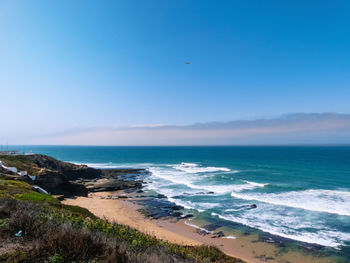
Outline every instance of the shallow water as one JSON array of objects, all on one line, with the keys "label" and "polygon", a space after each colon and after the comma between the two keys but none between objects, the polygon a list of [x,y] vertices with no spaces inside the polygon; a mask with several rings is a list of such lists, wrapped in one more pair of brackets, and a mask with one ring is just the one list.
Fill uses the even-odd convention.
[{"label": "shallow water", "polygon": [[[350,245],[350,147],[345,146],[339,147],[225,147],[71,147],[49,146],[28,146],[23,150],[51,155],[61,160],[79,163],[84,163],[97,168],[138,167],[147,168],[151,173],[145,179],[147,188],[167,196],[169,200],[190,209],[197,211],[199,215],[214,220],[236,223],[271,234],[298,241],[332,248],[336,251],[349,251]],[[251,208],[254,203],[257,207]]]}]

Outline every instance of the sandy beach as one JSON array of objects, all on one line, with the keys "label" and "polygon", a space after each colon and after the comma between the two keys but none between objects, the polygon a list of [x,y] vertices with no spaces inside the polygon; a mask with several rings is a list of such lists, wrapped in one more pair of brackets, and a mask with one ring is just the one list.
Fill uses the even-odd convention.
[{"label": "sandy beach", "polygon": [[158,220],[146,218],[137,210],[141,207],[133,202],[129,199],[124,200],[108,199],[109,194],[116,194],[116,192],[100,192],[98,193],[90,193],[88,197],[79,197],[66,199],[61,202],[65,204],[80,206],[86,208],[91,212],[97,216],[117,223],[127,225],[138,230],[169,242],[184,245],[201,245],[203,244],[217,247],[225,253],[231,256],[240,258],[250,263],[272,262],[287,263],[297,263],[301,262],[306,263],[326,263],[331,261],[326,258],[319,258],[295,252],[289,252],[281,254],[280,250],[273,245],[265,242],[254,242],[251,236],[233,236],[230,238],[214,238],[211,234],[205,235],[198,233],[197,229],[190,225],[191,223],[189,219],[179,220],[168,219],[166,220]]},{"label": "sandy beach", "polygon": [[142,214],[137,211],[139,207],[135,204],[131,202],[123,200],[101,199],[108,196],[111,192],[102,192],[98,193],[90,193],[88,197],[79,197],[72,199],[65,199],[62,203],[70,205],[75,205],[87,208],[91,212],[97,216],[119,224],[127,225],[142,232],[173,243],[184,245],[200,245],[201,243],[195,240],[183,236],[168,230],[154,223],[154,220],[147,219]]}]

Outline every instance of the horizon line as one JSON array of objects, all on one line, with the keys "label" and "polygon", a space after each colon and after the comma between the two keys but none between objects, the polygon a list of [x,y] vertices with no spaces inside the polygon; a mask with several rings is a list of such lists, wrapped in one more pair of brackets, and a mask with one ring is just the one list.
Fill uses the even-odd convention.
[{"label": "horizon line", "polygon": [[350,143],[332,143],[326,144],[328,143],[319,144],[315,143],[317,144],[229,144],[225,145],[217,144],[211,144],[205,145],[207,144],[199,145],[144,145],[98,145],[93,144],[89,145],[69,144],[18,144],[4,145],[0,145],[0,149],[2,146],[7,147],[12,147],[10,146],[19,147],[42,146],[46,146],[53,147],[51,146],[69,147],[267,147],[296,146],[294,147],[303,146],[321,146],[319,147],[326,146],[350,146]]}]

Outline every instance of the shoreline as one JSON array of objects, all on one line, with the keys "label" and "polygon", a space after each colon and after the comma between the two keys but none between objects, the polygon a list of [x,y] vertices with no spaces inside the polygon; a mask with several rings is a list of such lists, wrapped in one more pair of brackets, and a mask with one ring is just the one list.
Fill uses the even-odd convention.
[{"label": "shoreline", "polygon": [[[83,197],[67,198],[62,201],[63,204],[80,206],[87,209],[98,217],[107,219],[107,220],[132,227],[142,232],[156,237],[159,239],[165,240],[171,243],[188,246],[205,245],[209,245],[217,247],[221,250],[223,250],[221,245],[218,239],[213,240],[209,237],[203,236],[195,232],[194,228],[185,224],[183,219],[177,222],[171,220],[157,219],[153,219],[147,218],[138,211],[137,211],[141,206],[127,200],[107,199],[103,199],[107,196],[114,193],[120,193],[123,191],[118,191],[116,192],[104,192],[92,193],[87,197]],[[261,262],[246,255],[234,253],[234,251],[225,250],[224,252],[230,256],[242,259],[249,263],[257,263]],[[231,241],[228,238],[226,241]]]},{"label": "shoreline", "polygon": [[131,202],[126,200],[106,199],[105,197],[112,193],[117,193],[115,192],[99,192],[95,193],[89,193],[88,197],[65,198],[61,203],[68,205],[72,205],[84,207],[96,216],[102,219],[106,219],[111,222],[115,222],[119,224],[126,225],[136,229],[143,233],[148,234],[167,241],[181,245],[201,245],[202,243],[182,236],[176,233],[170,231],[156,224],[150,219],[144,217],[141,213],[136,210],[141,207]]},{"label": "shoreline", "polygon": [[80,206],[87,209],[98,217],[134,228],[144,233],[169,242],[187,246],[206,245],[216,247],[226,254],[233,257],[242,259],[248,263],[274,262],[293,263],[301,262],[320,263],[328,263],[333,262],[328,259],[315,257],[292,251],[288,252],[277,258],[276,257],[280,252],[275,245],[262,242],[257,242],[248,236],[232,235],[236,238],[226,238],[231,235],[227,235],[225,238],[219,237],[213,238],[212,234],[202,235],[195,226],[191,226],[191,219],[183,219],[179,220],[167,219],[152,219],[146,217],[137,210],[143,207],[132,201],[132,198],[123,200],[119,199],[107,199],[108,195],[124,193],[123,191],[118,191],[114,192],[105,192],[89,193],[88,197],[81,197],[67,198],[62,201],[63,204]]}]

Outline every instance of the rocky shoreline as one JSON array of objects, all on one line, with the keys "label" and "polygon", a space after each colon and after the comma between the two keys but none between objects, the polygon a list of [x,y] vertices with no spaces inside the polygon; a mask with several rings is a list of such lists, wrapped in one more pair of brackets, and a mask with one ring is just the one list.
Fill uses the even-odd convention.
[{"label": "rocky shoreline", "polygon": [[34,182],[27,177],[20,176],[6,170],[0,170],[0,176],[12,177],[12,179],[25,181],[32,185],[36,185],[44,189],[51,194],[59,196],[61,200],[68,197],[83,196],[87,197],[89,193],[104,192],[112,192],[122,190],[126,193],[123,195],[112,195],[105,198],[112,199],[130,199],[143,206],[142,214],[147,217],[155,219],[168,218],[182,219],[192,217],[192,214],[185,214],[181,211],[183,207],[171,202],[167,200],[166,195],[147,193],[142,190],[144,183],[141,178],[149,173],[147,169],[135,169],[131,168],[113,169],[96,169],[80,164],[76,164],[60,161],[52,157],[40,154],[34,154],[30,155],[24,155],[10,156],[0,155],[0,160],[3,160],[6,165],[15,166],[19,169],[26,170],[37,177]]},{"label": "rocky shoreline", "polygon": [[35,182],[26,177],[20,176],[4,169],[0,170],[0,176],[10,177],[16,180],[21,180],[41,187],[51,194],[55,195],[72,196],[87,196],[89,192],[113,191],[129,189],[138,189],[142,188],[142,180],[136,180],[140,175],[148,172],[144,169],[111,169],[105,170],[92,168],[85,165],[81,165],[60,161],[48,156],[39,154],[34,154],[30,155],[24,155],[12,156],[0,155],[0,159],[6,164],[10,166],[17,166],[18,169],[25,170],[30,170],[27,172],[36,177]]}]

